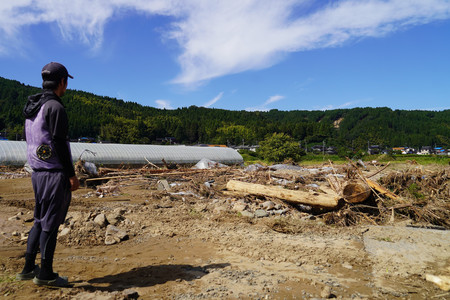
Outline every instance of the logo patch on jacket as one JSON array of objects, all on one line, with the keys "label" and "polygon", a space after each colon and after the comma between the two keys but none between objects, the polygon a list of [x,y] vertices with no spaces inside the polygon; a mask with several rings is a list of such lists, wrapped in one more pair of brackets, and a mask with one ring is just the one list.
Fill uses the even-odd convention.
[{"label": "logo patch on jacket", "polygon": [[45,144],[41,144],[36,150],[36,153],[39,159],[40,158],[42,160],[46,160],[50,158],[52,155],[52,150],[50,146]]}]

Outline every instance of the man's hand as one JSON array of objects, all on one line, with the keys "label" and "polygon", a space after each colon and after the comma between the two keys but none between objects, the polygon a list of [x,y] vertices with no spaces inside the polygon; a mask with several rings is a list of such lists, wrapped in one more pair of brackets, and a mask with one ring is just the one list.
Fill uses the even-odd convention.
[{"label": "man's hand", "polygon": [[78,189],[80,185],[78,178],[75,176],[69,178],[71,186],[71,191],[74,191]]}]

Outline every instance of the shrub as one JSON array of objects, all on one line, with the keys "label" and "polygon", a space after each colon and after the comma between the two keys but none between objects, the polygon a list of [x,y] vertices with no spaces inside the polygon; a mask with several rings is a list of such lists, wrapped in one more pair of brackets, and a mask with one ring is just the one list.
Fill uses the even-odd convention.
[{"label": "shrub", "polygon": [[288,135],[283,133],[276,133],[267,136],[264,141],[260,142],[260,146],[257,151],[258,155],[264,159],[268,161],[275,162],[281,162],[288,159],[291,159],[295,161],[300,161],[301,156],[305,154],[303,150],[299,148],[299,143],[292,138]]}]

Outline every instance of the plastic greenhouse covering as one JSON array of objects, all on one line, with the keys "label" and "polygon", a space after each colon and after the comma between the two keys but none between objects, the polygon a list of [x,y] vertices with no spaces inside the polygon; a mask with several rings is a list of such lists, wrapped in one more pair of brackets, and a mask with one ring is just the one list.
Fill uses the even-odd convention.
[{"label": "plastic greenhouse covering", "polygon": [[[117,165],[121,164],[138,165],[144,165],[149,162],[161,165],[163,158],[167,163],[188,164],[194,164],[204,158],[225,164],[238,164],[243,163],[243,157],[235,150],[230,148],[220,147],[209,147],[174,145],[167,146],[157,145],[111,144],[79,143],[70,143],[72,157],[74,162],[80,159],[100,165]],[[0,165],[6,165],[21,166],[25,164],[27,160],[25,141],[0,141]]]}]

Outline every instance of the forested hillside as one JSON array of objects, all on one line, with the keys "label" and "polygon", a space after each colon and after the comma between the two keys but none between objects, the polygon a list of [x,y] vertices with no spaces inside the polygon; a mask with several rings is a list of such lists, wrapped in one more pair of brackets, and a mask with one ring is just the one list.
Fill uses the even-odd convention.
[{"label": "forested hillside", "polygon": [[[160,143],[164,137],[174,137],[177,143],[190,144],[202,143],[223,144],[254,144],[264,139],[266,135],[274,132],[287,134],[306,145],[319,144],[324,142],[328,145],[343,148],[366,149],[368,143],[393,147],[398,146],[420,147],[425,145],[450,147],[450,110],[440,111],[418,111],[392,110],[388,108],[361,108],[320,111],[283,111],[273,110],[265,112],[232,111],[192,106],[173,110],[158,109],[134,103],[75,90],[68,90],[63,98],[69,117],[71,138],[88,137],[119,143]],[[11,140],[21,139],[24,121],[22,110],[28,95],[40,92],[40,88],[24,85],[19,82],[0,77],[0,132]]]}]

